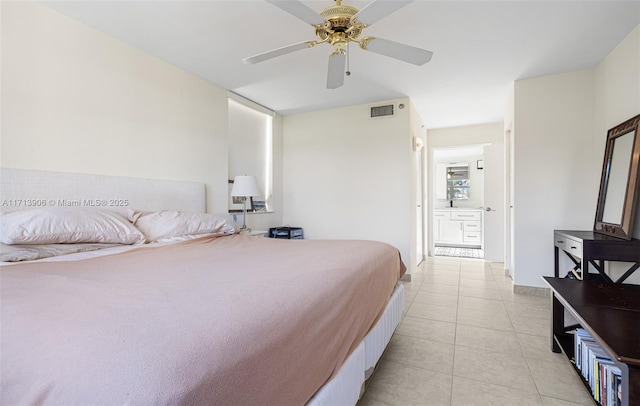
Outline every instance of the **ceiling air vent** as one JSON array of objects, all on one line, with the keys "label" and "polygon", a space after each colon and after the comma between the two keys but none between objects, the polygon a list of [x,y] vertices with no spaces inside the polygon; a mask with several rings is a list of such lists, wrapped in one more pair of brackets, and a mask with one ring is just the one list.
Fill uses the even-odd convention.
[{"label": "ceiling air vent", "polygon": [[394,116],[395,114],[394,105],[392,104],[390,105],[377,106],[371,107],[370,114],[370,118],[376,118]]}]

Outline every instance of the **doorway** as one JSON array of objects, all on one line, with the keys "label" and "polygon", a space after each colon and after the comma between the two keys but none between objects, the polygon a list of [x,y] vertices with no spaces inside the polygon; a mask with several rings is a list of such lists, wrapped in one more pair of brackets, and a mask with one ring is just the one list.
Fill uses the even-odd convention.
[{"label": "doorway", "polygon": [[[441,248],[436,251],[436,247],[455,248],[467,248],[471,245],[482,250],[482,255],[486,261],[504,262],[505,222],[505,144],[497,141],[490,143],[433,148],[430,152],[431,162],[430,167],[430,198],[429,219],[431,220],[429,245],[430,255],[435,256],[444,252]],[[447,198],[447,187],[437,182],[438,176],[446,181],[446,165],[452,162],[469,166],[469,200],[452,200]],[[474,257],[481,252],[450,250],[446,254]],[[481,221],[481,224],[470,222],[465,226],[464,221]],[[460,213],[466,209],[476,209],[469,213]],[[473,238],[481,238],[480,246]],[[455,207],[447,213],[447,207],[451,208],[451,203]],[[458,243],[462,237],[463,244]],[[470,214],[477,218],[469,218]],[[475,234],[467,234],[474,230]],[[465,241],[465,235],[469,238]]]},{"label": "doorway", "polygon": [[484,259],[485,255],[484,210],[485,189],[484,168],[484,145],[471,145],[447,148],[433,149],[433,185],[432,214],[433,256],[459,257]]},{"label": "doorway", "polygon": [[[473,257],[480,257],[480,252],[451,250],[445,251],[435,247],[456,248],[468,248],[481,249],[485,260],[499,262],[504,262],[505,220],[505,197],[504,193],[505,171],[505,151],[504,144],[498,141],[490,143],[463,145],[453,147],[435,147],[430,152],[431,161],[430,168],[430,204],[429,217],[431,221],[429,246],[430,254],[435,256],[445,252],[449,255],[457,255]],[[451,192],[447,197],[447,187],[438,182],[437,178],[446,180],[448,163],[467,165],[469,172],[469,199],[451,200]],[[468,209],[473,213],[460,213]],[[465,192],[458,190],[458,197]],[[453,210],[446,210],[453,204]],[[474,223],[468,221],[479,221],[482,223]],[[463,244],[458,243],[462,237]]]}]

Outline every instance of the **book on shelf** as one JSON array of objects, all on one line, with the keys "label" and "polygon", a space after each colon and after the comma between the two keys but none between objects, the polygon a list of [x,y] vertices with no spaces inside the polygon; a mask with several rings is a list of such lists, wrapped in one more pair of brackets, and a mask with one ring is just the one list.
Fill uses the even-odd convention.
[{"label": "book on shelf", "polygon": [[622,379],[621,374],[619,369],[617,374],[611,371],[611,378],[612,388],[610,392],[611,406],[622,406]]},{"label": "book on shelf", "polygon": [[588,341],[595,342],[592,336],[585,330],[581,328],[577,328],[575,331],[575,341],[574,355],[576,367],[577,368],[582,371],[582,341]]},{"label": "book on shelf", "polygon": [[581,373],[586,382],[588,383],[591,389],[593,398],[603,406],[617,406],[621,405],[622,382],[620,369],[610,358],[604,350],[585,329],[577,328],[574,333],[575,350],[574,355],[576,367]]},{"label": "book on shelf", "polygon": [[607,367],[603,367],[602,375],[603,377],[603,384],[606,388],[602,402],[603,406],[621,406],[622,402],[622,389],[621,382],[622,378],[621,371],[616,365],[610,365]]}]

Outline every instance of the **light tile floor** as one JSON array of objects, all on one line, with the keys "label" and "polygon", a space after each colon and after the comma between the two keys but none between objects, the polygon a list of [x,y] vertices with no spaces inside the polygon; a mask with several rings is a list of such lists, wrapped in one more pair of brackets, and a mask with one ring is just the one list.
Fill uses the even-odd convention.
[{"label": "light tile floor", "polygon": [[357,406],[396,406],[409,405],[462,406],[535,405],[550,406],[593,405],[593,401],[573,371],[564,356],[550,352],[550,302],[548,298],[514,294],[512,280],[505,276],[502,264],[471,259],[436,257],[427,260],[412,277],[412,282],[403,282],[405,289],[405,302],[403,318],[374,374],[367,384],[365,393]]}]

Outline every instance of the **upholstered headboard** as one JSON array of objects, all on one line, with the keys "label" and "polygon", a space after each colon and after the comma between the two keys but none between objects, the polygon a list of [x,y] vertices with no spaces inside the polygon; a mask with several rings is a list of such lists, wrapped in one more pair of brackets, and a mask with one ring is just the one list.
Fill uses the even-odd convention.
[{"label": "upholstered headboard", "polygon": [[54,207],[69,206],[101,208],[125,214],[128,208],[144,210],[178,210],[192,212],[206,212],[206,202],[205,187],[203,183],[84,174],[5,168],[0,168],[0,211],[22,210],[43,207]]}]

